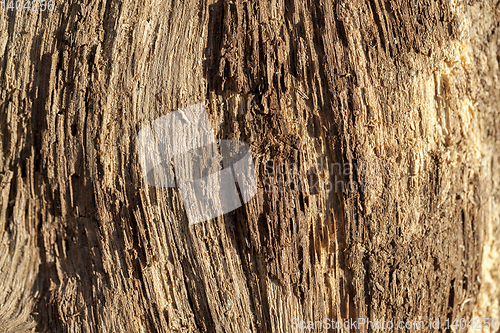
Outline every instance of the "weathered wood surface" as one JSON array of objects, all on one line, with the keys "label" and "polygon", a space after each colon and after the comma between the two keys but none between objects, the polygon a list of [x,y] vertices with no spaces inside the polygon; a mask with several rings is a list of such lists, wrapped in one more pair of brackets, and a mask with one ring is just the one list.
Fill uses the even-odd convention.
[{"label": "weathered wood surface", "polygon": [[[46,332],[291,332],[293,318],[304,320],[367,318],[393,321],[470,318],[473,310],[482,317],[499,315],[498,265],[499,173],[499,9],[495,1],[425,0],[283,1],[97,1],[91,2],[57,1],[54,12],[1,12],[0,21],[0,330],[7,332],[35,331]],[[257,196],[241,209],[211,221],[189,227],[178,190],[146,186],[139,166],[136,136],[139,130],[165,113],[204,101],[218,139],[239,139],[251,144],[260,187]],[[351,193],[312,187],[318,183],[340,181],[359,185]],[[274,187],[281,181],[309,184],[303,191],[281,192]],[[321,163],[343,166],[335,175],[317,166]]]}]

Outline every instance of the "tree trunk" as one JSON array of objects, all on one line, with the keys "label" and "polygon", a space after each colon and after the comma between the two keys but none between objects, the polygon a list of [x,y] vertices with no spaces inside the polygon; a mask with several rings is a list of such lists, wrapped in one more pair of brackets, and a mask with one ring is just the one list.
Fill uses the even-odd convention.
[{"label": "tree trunk", "polygon": [[[401,321],[439,321],[444,332],[446,319],[498,318],[500,264],[493,259],[499,253],[500,111],[499,75],[500,11],[495,1],[354,0],[324,1],[284,0],[254,1],[97,1],[91,2],[55,1],[53,10],[4,10],[0,16],[0,330],[7,332],[298,332],[312,324],[319,333],[328,331],[323,318],[343,322],[360,318],[397,324]],[[203,102],[217,140],[242,140],[251,146],[258,188],[256,196],[238,209],[208,221],[190,225],[179,189],[152,186],[146,183],[139,155],[138,134],[163,115]],[[358,330],[351,326],[337,331],[374,331],[358,321]]]}]

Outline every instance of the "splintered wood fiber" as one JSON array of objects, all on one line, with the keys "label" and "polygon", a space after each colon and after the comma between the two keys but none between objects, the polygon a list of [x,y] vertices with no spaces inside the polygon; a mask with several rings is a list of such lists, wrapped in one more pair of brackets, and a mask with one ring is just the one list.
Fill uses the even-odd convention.
[{"label": "splintered wood fiber", "polygon": [[[500,318],[500,227],[499,81],[500,9],[494,0],[369,0],[309,1],[297,0],[75,1],[54,1],[52,10],[8,9],[9,1],[0,13],[0,332],[294,332],[294,323],[366,318],[372,321],[455,320],[477,318]],[[141,166],[137,135],[164,114],[203,102],[216,140],[242,140],[250,146],[257,180],[257,194],[238,209],[208,221],[190,225],[179,188],[147,185]]]}]

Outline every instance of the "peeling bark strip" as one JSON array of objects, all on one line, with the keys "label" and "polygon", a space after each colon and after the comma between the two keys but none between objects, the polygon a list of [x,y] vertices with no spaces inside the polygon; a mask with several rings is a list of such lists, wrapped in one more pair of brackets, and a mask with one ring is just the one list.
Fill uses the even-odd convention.
[{"label": "peeling bark strip", "polygon": [[[405,1],[387,0],[321,1],[129,1],[97,0],[93,2],[56,1],[54,11],[2,11],[0,17],[0,328],[4,332],[291,332],[295,321],[368,319],[372,321],[450,320],[475,317],[499,318],[499,264],[493,259],[499,250],[499,163],[499,11],[495,1]],[[237,210],[207,222],[189,226],[179,189],[148,186],[143,179],[136,134],[162,115],[198,103],[205,103],[216,140],[241,140],[251,145],[257,177],[258,195]],[[275,169],[273,184],[309,184],[319,183],[368,184],[364,191],[315,190],[265,191],[266,172]],[[320,160],[328,164],[389,166],[391,173],[355,168],[347,173],[316,168]]]}]

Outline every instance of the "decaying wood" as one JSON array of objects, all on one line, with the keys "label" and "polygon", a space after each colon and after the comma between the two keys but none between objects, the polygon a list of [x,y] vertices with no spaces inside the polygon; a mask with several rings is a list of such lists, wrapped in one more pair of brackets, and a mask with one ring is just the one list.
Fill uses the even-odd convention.
[{"label": "decaying wood", "polygon": [[[242,1],[97,1],[92,2],[56,1],[55,11],[5,11],[0,14],[0,330],[7,332],[35,331],[46,332],[292,332],[292,318],[306,321],[366,318],[389,321],[469,318],[499,317],[498,261],[499,185],[499,8],[495,1],[425,0],[308,1],[298,0]],[[252,147],[260,191],[246,206],[211,221],[189,226],[178,189],[147,186],[141,172],[137,152],[137,132],[168,112],[204,101],[217,138],[243,140]],[[299,189],[278,185],[307,183]],[[341,190],[349,182],[351,191]]]}]

